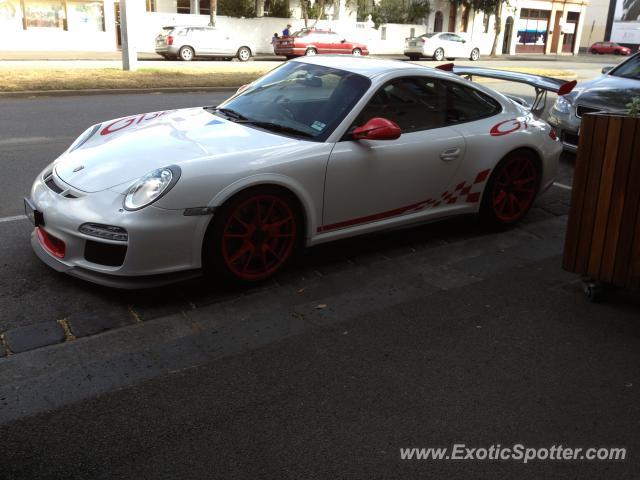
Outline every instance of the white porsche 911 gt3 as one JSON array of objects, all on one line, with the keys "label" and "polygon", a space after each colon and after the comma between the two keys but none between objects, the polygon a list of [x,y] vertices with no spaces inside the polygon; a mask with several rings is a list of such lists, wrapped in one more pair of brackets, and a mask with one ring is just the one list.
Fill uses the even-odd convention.
[{"label": "white porsche 911 gt3", "polygon": [[31,243],[37,255],[52,268],[99,284],[128,288],[158,285],[208,270],[236,281],[259,282],[280,271],[298,247],[460,214],[479,213],[489,222],[508,226],[525,216],[538,194],[553,183],[562,148],[551,127],[519,102],[459,76],[475,74],[528,82],[541,92],[570,90],[561,80],[482,69],[457,69],[452,72],[407,63],[342,56],[315,56],[289,61],[242,89],[219,106],[147,113],[104,122],[87,129],[66,151],[37,177],[24,206],[35,227]]}]

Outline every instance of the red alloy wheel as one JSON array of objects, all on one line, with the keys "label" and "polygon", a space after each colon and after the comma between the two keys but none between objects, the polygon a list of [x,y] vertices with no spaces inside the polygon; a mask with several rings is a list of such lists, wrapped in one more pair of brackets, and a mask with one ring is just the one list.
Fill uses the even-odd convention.
[{"label": "red alloy wheel", "polygon": [[526,155],[519,154],[507,158],[500,166],[492,186],[491,203],[496,219],[503,224],[513,223],[523,217],[534,201],[539,180],[539,173],[532,159]]},{"label": "red alloy wheel", "polygon": [[228,270],[239,279],[249,281],[259,281],[267,278],[280,269],[292,255],[297,241],[297,220],[293,210],[286,200],[277,195],[267,194],[258,194],[243,201],[234,207],[229,214],[223,227],[221,243],[223,261]]}]

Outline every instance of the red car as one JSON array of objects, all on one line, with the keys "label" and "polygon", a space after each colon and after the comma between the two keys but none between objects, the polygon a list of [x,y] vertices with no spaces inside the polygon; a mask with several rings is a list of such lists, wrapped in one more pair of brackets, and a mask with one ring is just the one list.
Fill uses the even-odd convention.
[{"label": "red car", "polygon": [[628,55],[631,53],[631,49],[618,44],[614,42],[596,42],[590,47],[589,51],[593,54],[605,54]]},{"label": "red car", "polygon": [[362,44],[348,41],[342,36],[335,32],[315,29],[304,29],[294,33],[293,35],[277,40],[274,47],[275,54],[284,56],[288,59],[298,56],[306,55],[327,54],[339,54],[366,55],[370,54],[365,44]]}]

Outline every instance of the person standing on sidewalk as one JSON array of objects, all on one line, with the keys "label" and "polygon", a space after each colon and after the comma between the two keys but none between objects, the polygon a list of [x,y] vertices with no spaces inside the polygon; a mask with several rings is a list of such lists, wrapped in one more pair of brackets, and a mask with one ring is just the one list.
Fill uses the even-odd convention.
[{"label": "person standing on sidewalk", "polygon": [[276,48],[279,37],[277,32],[276,31],[273,35],[271,43],[275,55],[276,51]]}]

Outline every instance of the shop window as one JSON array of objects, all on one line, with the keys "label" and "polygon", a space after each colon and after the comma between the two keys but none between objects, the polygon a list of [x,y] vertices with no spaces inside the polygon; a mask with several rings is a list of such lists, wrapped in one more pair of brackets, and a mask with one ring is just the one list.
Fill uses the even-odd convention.
[{"label": "shop window", "polygon": [[64,28],[64,7],[61,1],[48,0],[50,1],[41,0],[39,1],[33,1],[25,2],[25,12],[26,26],[28,27],[60,28],[60,29]]},{"label": "shop window", "polygon": [[544,46],[546,43],[549,24],[549,11],[526,9],[522,9],[520,18],[518,21],[518,38],[517,43],[525,45],[538,46]]},{"label": "shop window", "polygon": [[68,29],[74,31],[80,30],[93,31],[105,31],[104,14],[104,6],[103,2],[93,1],[68,0],[67,7],[67,19]]}]

